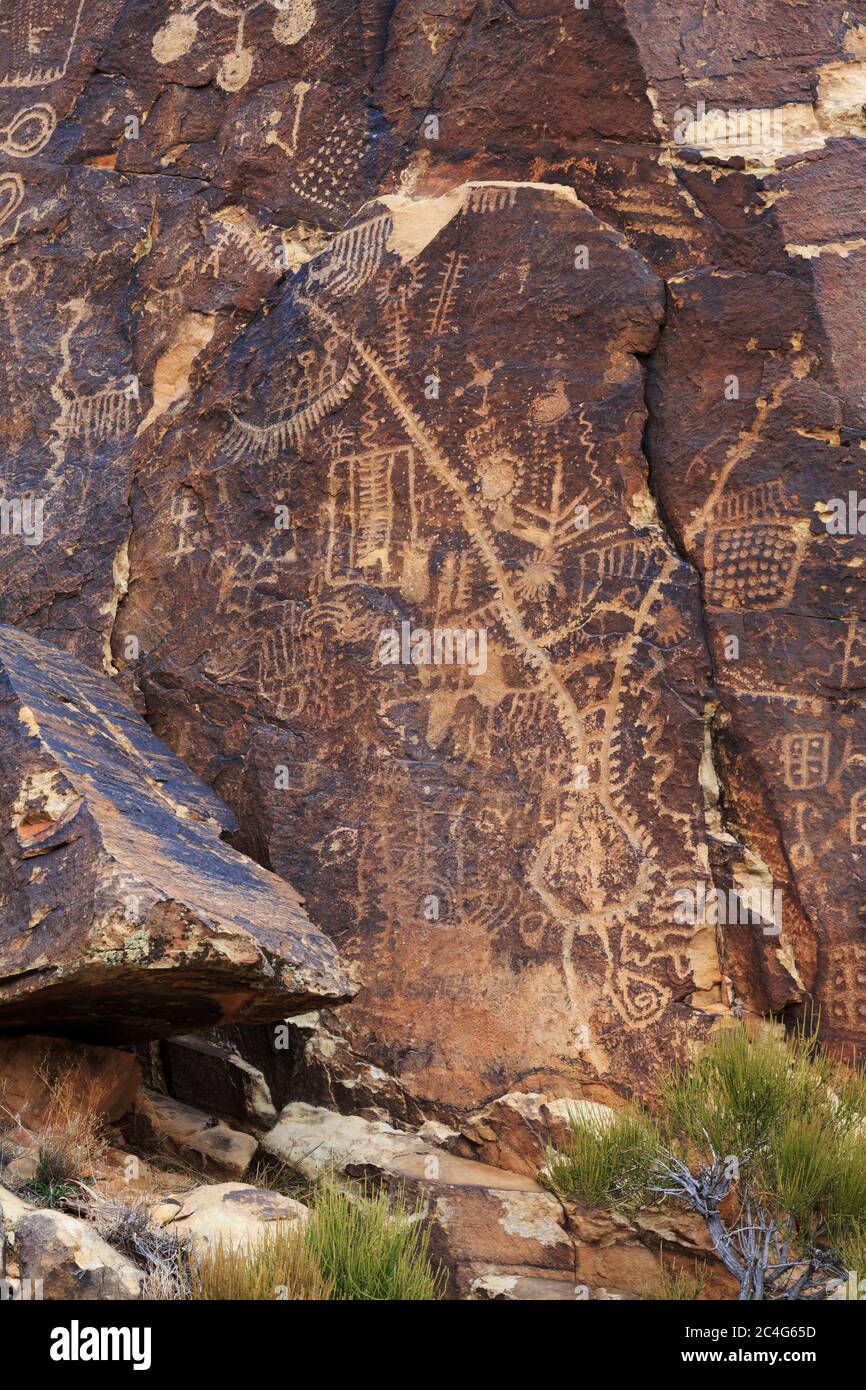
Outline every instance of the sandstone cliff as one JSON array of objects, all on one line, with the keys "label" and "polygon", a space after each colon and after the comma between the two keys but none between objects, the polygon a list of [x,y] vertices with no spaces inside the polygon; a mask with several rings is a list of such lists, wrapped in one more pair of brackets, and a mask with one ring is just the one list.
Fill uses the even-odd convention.
[{"label": "sandstone cliff", "polygon": [[[224,1116],[255,1112],[244,1067],[264,1079],[271,1108],[312,1103],[371,1123],[445,1126],[458,1155],[532,1172],[554,1127],[550,1105],[650,1093],[659,1064],[693,1055],[714,1028],[744,1017],[817,1018],[826,1045],[853,1058],[866,1042],[864,630],[863,626],[866,246],[862,210],[866,85],[866,6],[838,1],[697,5],[686,0],[483,0],[264,0],[195,4],[180,0],[0,4],[0,371],[3,375],[0,612],[7,734],[3,875],[21,880],[23,824],[44,844],[75,814],[87,831],[60,852],[97,878],[117,846],[119,784],[135,778],[148,824],[115,856],[133,876],[158,856],[163,916],[213,916],[260,943],[244,960],[237,1017],[206,972],[135,1028],[153,973],[145,961],[87,1020],[91,1041],[158,1038],[226,1024],[198,1053],[185,1035],[150,1051],[151,1082],[190,1102],[190,1072]],[[43,950],[47,906],[38,886],[17,895],[0,930],[0,1024],[83,1033],[93,922]],[[72,659],[113,683],[178,760],[171,767],[202,811],[179,823],[142,743],[133,751],[87,706],[75,738],[109,738],[108,787],[67,761],[80,750],[46,736],[36,756],[19,704],[45,729],[36,694],[53,676],[86,692]],[[62,1005],[47,1017],[42,977],[21,990],[7,979],[63,963]],[[316,979],[295,977],[282,1010],[260,970],[290,971],[303,956]],[[274,1030],[290,1014],[351,995],[337,951],[361,984],[354,1001]],[[292,945],[271,938],[271,903],[280,900]],[[69,799],[56,815],[42,779],[60,778]],[[204,848],[210,789],[224,806]],[[175,854],[191,877],[168,883]]]}]

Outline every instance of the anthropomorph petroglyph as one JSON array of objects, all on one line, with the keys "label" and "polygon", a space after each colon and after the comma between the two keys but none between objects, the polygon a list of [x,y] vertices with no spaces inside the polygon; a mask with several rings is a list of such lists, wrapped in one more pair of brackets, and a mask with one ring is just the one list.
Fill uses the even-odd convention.
[{"label": "anthropomorph petroglyph", "polygon": [[85,299],[75,299],[64,306],[61,317],[64,325],[59,344],[61,365],[50,388],[52,398],[59,405],[59,411],[51,426],[53,437],[49,445],[57,469],[63,464],[70,441],[80,439],[87,448],[104,440],[116,438],[131,429],[139,395],[137,379],[133,374],[119,382],[111,382],[94,388],[84,387],[77,382],[72,357],[72,343],[77,331],[91,319],[92,309]]}]

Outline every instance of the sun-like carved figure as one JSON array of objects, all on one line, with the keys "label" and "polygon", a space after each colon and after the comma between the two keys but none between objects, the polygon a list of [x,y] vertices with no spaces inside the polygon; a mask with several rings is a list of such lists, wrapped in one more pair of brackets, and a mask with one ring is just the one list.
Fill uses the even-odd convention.
[{"label": "sun-like carved figure", "polygon": [[518,572],[514,587],[516,592],[520,597],[530,600],[541,600],[556,588],[560,573],[560,559],[551,549],[547,548],[539,551],[522,565]]}]

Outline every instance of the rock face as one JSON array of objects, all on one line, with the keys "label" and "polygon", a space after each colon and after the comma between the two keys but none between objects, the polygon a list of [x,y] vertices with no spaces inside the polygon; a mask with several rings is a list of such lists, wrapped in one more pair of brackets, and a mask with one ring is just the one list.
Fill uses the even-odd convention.
[{"label": "rock face", "polygon": [[[196,739],[233,725],[244,770],[244,817],[263,836],[269,864],[290,878],[303,874],[311,907],[349,954],[363,961],[366,989],[352,1016],[359,1050],[446,1103],[481,1102],[521,1074],[570,1082],[597,1069],[642,1070],[661,1047],[676,1051],[707,1022],[686,1006],[695,928],[674,926],[674,889],[701,874],[702,647],[691,637],[699,613],[696,578],[668,543],[655,512],[639,442],[645,417],[638,357],[654,348],[662,309],[660,287],[647,268],[565,188],[482,184],[424,201],[393,197],[368,205],[215,372],[190,423],[171,431],[140,470],[130,590],[115,635],[153,652],[150,613],[161,613],[154,722],[183,716],[172,690],[208,708]],[[194,671],[185,663],[197,614],[218,604],[223,591],[240,621],[203,647]],[[201,507],[180,589],[175,498],[186,490]],[[533,236],[532,258],[496,254]],[[277,386],[287,342],[292,344],[288,388]],[[453,1049],[455,1016],[472,1046]],[[423,978],[426,1003],[421,1016],[413,999]]]},{"label": "rock face", "polygon": [[[866,726],[859,690],[866,670],[862,604],[863,535],[848,526],[849,498],[862,477],[849,424],[860,417],[854,402],[817,371],[816,349],[825,333],[813,293],[803,284],[780,284],[768,303],[761,298],[759,276],[696,271],[671,285],[666,341],[653,363],[650,388],[655,402],[649,439],[661,502],[682,547],[702,575],[705,628],[713,659],[718,700],[711,723],[728,833],[713,840],[714,878],[724,886],[754,878],[779,893],[779,921],[763,937],[738,923],[726,929],[728,967],[737,994],[761,1011],[778,1011],[807,997],[821,1015],[824,1037],[849,1053],[864,1041],[864,933],[860,908],[866,864],[863,853],[864,757]],[[686,369],[697,344],[712,343],[712,367],[705,381],[690,383]],[[741,399],[723,400],[724,379],[738,381]],[[836,529],[834,499],[845,503],[844,531]],[[678,423],[684,410],[691,421],[687,447]]]},{"label": "rock face", "polygon": [[169,753],[112,685],[71,658],[30,637],[5,628],[0,633],[0,787],[3,915],[0,924],[0,1030],[20,1030],[34,1019],[46,1031],[118,1041],[159,1036],[174,1031],[182,1020],[197,1027],[233,1018],[278,1018],[317,999],[336,1003],[352,991],[330,942],[314,929],[289,885],[251,863],[218,839],[233,819],[217,798]]},{"label": "rock face", "polygon": [[[534,1097],[605,1100],[637,1086],[730,1015],[819,1013],[823,1037],[850,1056],[866,1042],[866,958],[862,914],[866,808],[862,596],[866,255],[862,226],[866,21],[860,4],[722,0],[698,14],[687,0],[592,0],[585,10],[533,0],[479,6],[258,0],[238,6],[29,0],[0,16],[0,336],[6,380],[0,616],[117,678],[160,737],[233,808],[239,850],[291,881],[366,982],[358,1001],[285,1049],[263,1029],[231,1044],[281,1106],[303,1077],[341,1110],[462,1121],[477,1152],[529,1162],[514,1116],[531,1113]],[[159,1033],[264,1016],[200,993],[176,991]],[[34,884],[10,930],[24,971],[53,923]],[[255,1107],[258,1079],[232,1061],[234,1105]],[[184,836],[211,815],[198,788]],[[311,999],[349,992],[333,984],[295,990]],[[62,856],[87,854],[84,834]]]},{"label": "rock face", "polygon": [[118,1120],[127,1112],[136,1096],[140,1080],[139,1067],[133,1054],[119,1050],[70,1043],[38,1036],[0,1037],[0,1104],[4,1120],[13,1118],[16,1124],[30,1130],[38,1130],[49,1120],[57,1106],[51,1089],[70,1081],[82,1103],[92,1112],[111,1122]]}]

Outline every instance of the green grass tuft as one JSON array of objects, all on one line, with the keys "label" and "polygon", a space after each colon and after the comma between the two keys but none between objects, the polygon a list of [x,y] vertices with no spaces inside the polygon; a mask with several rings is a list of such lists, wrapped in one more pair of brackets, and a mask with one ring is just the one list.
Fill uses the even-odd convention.
[{"label": "green grass tuft", "polygon": [[549,1155],[542,1174],[544,1183],[562,1197],[578,1196],[590,1206],[608,1204],[626,1207],[638,1202],[659,1153],[659,1133],[650,1115],[628,1108],[612,1117],[585,1119],[573,1114],[569,1116],[569,1137],[565,1148]]},{"label": "green grass tuft", "polygon": [[332,1282],[334,1300],[389,1301],[430,1301],[442,1297],[445,1275],[433,1267],[429,1257],[429,1233],[417,1209],[410,1210],[401,1194],[391,1201],[384,1191],[361,1197],[350,1196],[328,1179],[318,1191],[308,1225],[308,1239],[326,1278]]},{"label": "green grass tuft", "polygon": [[282,1224],[264,1232],[262,1239],[236,1250],[218,1244],[203,1255],[186,1254],[185,1261],[194,1300],[243,1300],[429,1301],[443,1297],[445,1272],[435,1269],[429,1257],[429,1233],[417,1209],[410,1210],[401,1196],[391,1200],[385,1192],[361,1196],[350,1195],[328,1178],[316,1192],[307,1223],[291,1227]]}]

